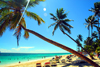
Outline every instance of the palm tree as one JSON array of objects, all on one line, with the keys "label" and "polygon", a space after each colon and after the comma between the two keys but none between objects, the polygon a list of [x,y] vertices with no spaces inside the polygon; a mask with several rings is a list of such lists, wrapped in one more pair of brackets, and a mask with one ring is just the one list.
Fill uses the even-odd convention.
[{"label": "palm tree", "polygon": [[[77,51],[80,52],[80,45],[77,44]],[[77,38],[76,41],[81,44],[79,40]]]},{"label": "palm tree", "polygon": [[[92,22],[94,17],[98,16],[98,19],[100,16],[100,2],[96,2],[95,4],[94,2],[94,8],[92,8],[88,11],[91,11],[95,13],[92,17],[90,22]],[[99,20],[99,18],[98,20],[98,29],[99,27],[100,22],[99,24]],[[99,40],[100,38],[100,33],[99,35]],[[99,34],[99,31],[98,32]]]},{"label": "palm tree", "polygon": [[[78,37],[76,40],[76,42],[81,44],[81,46],[83,45],[79,42],[83,40],[82,37],[83,36],[79,34],[77,37]],[[78,48],[79,53],[80,51],[80,45],[77,44]]]},{"label": "palm tree", "polygon": [[100,2],[95,2],[94,4],[94,8],[89,9],[89,11],[91,11],[95,13],[93,16],[92,19],[93,21],[93,17],[95,17],[97,14],[100,18]]},{"label": "palm tree", "polygon": [[59,28],[63,34],[67,35],[70,39],[71,39],[77,44],[85,51],[89,54],[87,51],[87,50],[84,49],[80,43],[75,40],[70,36],[66,33],[64,32],[67,31],[70,35],[71,33],[70,29],[74,27],[67,23],[74,20],[66,19],[64,19],[68,16],[65,16],[69,13],[65,13],[64,15],[65,10],[64,12],[63,8],[58,9],[60,10],[57,9],[57,14],[56,12],[57,16],[54,16],[51,12],[50,15],[54,17],[50,18],[52,19],[56,22],[52,24],[48,27],[48,28],[55,25],[54,29],[52,33],[53,36],[55,31],[59,26]]},{"label": "palm tree", "polygon": [[[92,18],[91,20],[92,16],[89,16],[87,20],[86,18],[85,21],[88,22],[84,24],[88,26],[85,27],[87,27],[89,32],[88,33],[88,37],[90,37],[90,26],[91,28],[91,36],[92,38],[92,34],[93,26],[97,24],[98,24],[98,20],[95,19],[97,18],[93,18],[93,21]],[[92,23],[91,21],[92,19]]]},{"label": "palm tree", "polygon": [[89,26],[87,26],[88,32],[88,37],[90,37],[90,29],[89,20],[87,19],[84,20],[88,23],[86,23],[84,24]]},{"label": "palm tree", "polygon": [[[30,35],[27,33],[31,33],[44,40],[52,44],[61,48],[74,54],[83,59],[92,65],[96,67],[98,66],[98,67],[100,66],[88,58],[71,49],[63,45],[49,39],[39,34],[34,31],[27,29],[26,30],[26,26],[24,18],[22,18],[21,22],[19,24],[18,23],[18,21],[22,13],[20,13],[24,10],[21,8],[25,5],[21,5],[20,10],[18,9],[20,8],[16,8],[18,4],[19,5],[20,3],[21,2],[15,2],[17,1],[21,1],[24,3],[25,0],[22,1],[22,0],[13,0],[15,1],[11,0],[7,1],[8,0],[3,1],[5,0],[0,0],[0,3],[3,2],[2,3],[2,8],[1,8],[0,9],[1,13],[0,11],[0,35],[2,36],[3,33],[7,27],[11,29],[15,29],[16,25],[18,24],[18,25],[17,29],[16,30],[15,34],[19,40],[18,36],[22,35],[20,34],[22,29],[24,29],[25,33],[25,38],[28,38],[29,36]],[[44,22],[42,18],[39,17],[39,16],[32,12],[26,11],[26,15],[33,18],[34,19],[38,21],[38,24],[41,24],[41,22]],[[43,1],[41,0],[35,0],[35,3],[33,0],[32,1],[32,3],[30,3],[30,8],[32,5],[33,7],[36,2],[37,5],[38,2],[36,1]],[[15,5],[17,3],[16,7]],[[0,8],[1,6],[1,4],[0,4]],[[1,9],[3,8],[5,8],[5,9]]]},{"label": "palm tree", "polygon": [[[18,41],[19,41],[21,35],[21,30],[22,29],[21,26],[19,24],[23,24],[24,27],[26,28],[26,23],[25,23],[25,20],[23,16],[20,22],[19,22],[19,24],[18,24],[18,22],[24,10],[24,8],[26,7],[26,4],[27,4],[27,0],[8,0],[8,1],[7,0],[0,0],[0,36],[2,36],[3,32],[6,30],[7,27],[10,28],[11,31],[13,29],[13,30],[16,29],[16,30],[14,34],[17,37],[17,43],[19,45]],[[30,12],[26,10],[25,13],[29,17],[33,18],[34,19],[37,20],[39,25],[41,24],[41,22],[46,23],[44,22],[45,21],[36,14],[32,12]],[[34,7],[35,5],[38,4],[40,1],[44,1],[44,0],[30,0],[30,3],[29,2],[28,9],[29,7]],[[24,30],[25,31],[24,33],[24,37],[27,38],[29,37],[29,33],[27,31]],[[16,26],[18,27],[16,28]],[[18,24],[18,26],[17,25]]]}]

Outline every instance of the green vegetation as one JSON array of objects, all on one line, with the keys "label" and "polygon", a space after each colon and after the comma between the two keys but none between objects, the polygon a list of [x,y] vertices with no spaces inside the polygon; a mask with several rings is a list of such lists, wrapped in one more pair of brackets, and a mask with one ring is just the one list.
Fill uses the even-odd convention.
[{"label": "green vegetation", "polygon": [[[91,8],[90,11],[94,12],[94,15],[88,17],[90,18],[84,20],[88,23],[85,24],[88,26],[86,26],[88,29],[89,30],[87,39],[84,41],[84,45],[85,43],[84,48],[85,49],[89,52],[92,57],[91,57],[93,60],[93,53],[91,52],[96,52],[98,54],[100,50],[99,46],[100,48],[100,28],[99,30],[100,27],[99,26],[100,22],[99,24],[100,10],[100,2],[96,2],[95,4],[94,2],[94,8]],[[97,31],[92,32],[94,31],[92,31],[94,26],[95,27],[97,28]],[[90,35],[90,26],[91,28],[91,38]]]}]

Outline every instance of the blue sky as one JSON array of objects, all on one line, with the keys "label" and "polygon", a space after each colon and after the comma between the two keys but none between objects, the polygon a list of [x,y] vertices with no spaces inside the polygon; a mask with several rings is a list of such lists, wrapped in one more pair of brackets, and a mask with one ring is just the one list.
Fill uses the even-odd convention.
[{"label": "blue sky", "polygon": [[[51,17],[49,13],[53,13],[55,16],[57,8],[60,9],[58,8],[62,8],[67,11],[64,12],[66,12],[70,11],[69,12],[67,16],[68,20],[69,19],[75,20],[71,22],[68,23],[74,27],[75,28],[71,29],[71,34],[69,34],[72,38],[76,39],[77,37],[77,35],[81,34],[83,36],[83,40],[84,38],[85,40],[88,35],[88,31],[84,24],[85,22],[85,18],[88,18],[89,16],[95,14],[87,10],[91,9],[91,7],[94,7],[94,3],[97,2],[99,2],[99,0],[46,0],[45,2],[41,2],[37,5],[35,7],[29,8],[27,10],[35,13],[39,15],[45,22],[40,25],[38,25],[37,21],[33,20],[35,19],[30,18],[25,15],[24,16],[27,24],[27,28],[32,30],[50,39],[62,44],[75,50],[77,49],[77,44],[74,42],[68,37],[62,33],[59,29],[59,28],[56,30],[54,36],[52,36],[52,32],[54,27],[53,26],[49,28],[47,27],[51,24],[56,22],[49,18],[51,18]],[[24,32],[22,30],[22,34],[19,42],[19,46],[17,48],[17,41],[15,36],[13,36],[14,31],[13,30],[11,31],[8,29],[7,29],[2,36],[1,38],[0,36],[0,51],[3,52],[9,52],[26,53],[53,53],[57,52],[55,53],[68,52],[64,50],[49,43],[45,41],[30,33],[28,34],[30,35],[28,39],[26,39],[23,37],[24,33],[23,35]],[[46,10],[42,10],[45,8],[46,8]],[[94,30],[96,30],[95,27]]]}]

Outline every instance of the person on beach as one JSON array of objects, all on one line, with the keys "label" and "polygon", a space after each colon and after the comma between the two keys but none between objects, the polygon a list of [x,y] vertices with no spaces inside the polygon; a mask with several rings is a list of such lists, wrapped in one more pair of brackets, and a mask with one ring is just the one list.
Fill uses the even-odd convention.
[{"label": "person on beach", "polygon": [[20,60],[19,63],[21,63]]}]

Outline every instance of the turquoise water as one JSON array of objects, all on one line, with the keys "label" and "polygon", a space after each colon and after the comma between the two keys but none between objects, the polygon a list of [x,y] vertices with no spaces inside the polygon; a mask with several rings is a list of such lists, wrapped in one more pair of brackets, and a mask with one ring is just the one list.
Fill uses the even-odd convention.
[{"label": "turquoise water", "polygon": [[44,59],[45,58],[54,57],[56,54],[58,56],[63,55],[67,55],[72,53],[0,53],[0,61],[1,61],[0,65],[6,65],[10,64],[17,63],[20,61],[20,62],[24,62],[32,60]]}]

